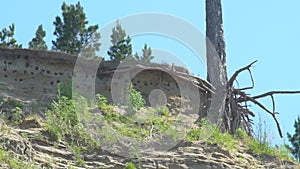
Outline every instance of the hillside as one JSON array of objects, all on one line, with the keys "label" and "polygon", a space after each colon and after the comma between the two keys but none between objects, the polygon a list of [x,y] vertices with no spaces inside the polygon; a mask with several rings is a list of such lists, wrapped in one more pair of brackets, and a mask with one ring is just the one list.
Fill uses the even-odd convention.
[{"label": "hillside", "polygon": [[[76,66],[76,57],[68,54],[46,51],[39,51],[19,49],[10,49],[0,48],[0,55],[1,80],[0,87],[0,136],[0,168],[112,168],[128,169],[141,168],[169,168],[173,169],[200,168],[300,168],[299,164],[295,163],[284,148],[275,148],[263,140],[258,141],[246,135],[242,130],[235,135],[230,135],[219,131],[216,127],[203,121],[199,124],[194,124],[195,120],[205,112],[205,99],[207,92],[211,90],[211,86],[203,79],[190,75],[184,68],[175,66],[171,70],[168,65],[154,64],[148,65],[121,66],[114,62],[102,62],[99,67],[89,65],[100,60],[81,60],[83,64],[79,72],[73,72]],[[129,94],[129,104],[120,106],[112,97],[112,78],[119,72],[124,73],[130,77],[135,76],[127,82],[123,73],[116,77],[117,89],[124,87],[130,81]],[[74,87],[82,93],[71,92],[68,82],[76,76],[84,77],[81,82],[85,82],[94,79],[95,92],[103,94],[91,99],[82,96],[93,83],[83,84]],[[166,95],[154,94],[160,97],[154,97],[150,95],[156,88]],[[115,98],[122,100],[123,92],[117,90]],[[84,71],[87,67],[96,67],[93,73]],[[183,88],[188,97],[181,97]],[[95,103],[90,101],[95,99]],[[140,73],[136,73],[137,69]],[[150,103],[152,107],[148,107]]]},{"label": "hillside", "polygon": [[[284,157],[260,154],[253,152],[245,142],[237,137],[229,142],[233,143],[232,148],[225,143],[228,142],[227,137],[223,137],[224,144],[215,140],[219,138],[213,136],[212,139],[206,142],[194,141],[183,141],[168,151],[149,151],[141,156],[122,156],[111,152],[101,148],[101,142],[100,146],[94,145],[83,146],[78,137],[75,144],[67,137],[57,140],[54,136],[46,127],[45,121],[39,117],[31,114],[30,116],[18,118],[11,118],[5,121],[10,124],[8,126],[2,119],[0,125],[1,130],[0,151],[0,164],[1,168],[89,168],[101,168],[122,169],[132,163],[138,168],[168,168],[172,169],[213,168],[219,169],[226,168],[251,168],[255,169],[260,168],[300,168],[300,165]],[[0,107],[2,111],[12,111],[12,117],[19,117],[14,115],[15,110],[8,110],[8,106],[4,104]],[[10,101],[9,104],[16,105],[17,102]],[[121,108],[116,109],[121,111]]]},{"label": "hillside", "polygon": [[[14,159],[16,168],[21,168],[25,166],[38,168],[46,167],[47,168],[67,168],[72,166],[75,168],[109,168],[113,169],[118,168],[122,169],[125,168],[127,162],[132,162],[138,166],[140,165],[143,168],[183,168],[218,168],[251,168],[255,169],[260,168],[300,168],[295,162],[289,161],[283,161],[271,156],[254,154],[247,150],[246,147],[240,144],[238,152],[231,153],[224,147],[214,144],[209,144],[197,142],[184,142],[175,149],[168,152],[152,152],[148,157],[144,157],[140,159],[128,159],[103,151],[100,149],[91,153],[84,153],[80,155],[84,162],[84,165],[80,165],[76,159],[76,154],[72,153],[72,150],[68,148],[68,143],[64,142],[57,142],[51,141],[51,138],[47,136],[42,128],[38,128],[38,126],[31,126],[35,128],[19,129],[21,128],[10,128],[1,123],[1,144],[6,150],[1,150],[1,168],[8,168],[10,162],[11,164]],[[18,163],[19,159],[23,163]],[[8,152],[13,152],[8,155]]]}]

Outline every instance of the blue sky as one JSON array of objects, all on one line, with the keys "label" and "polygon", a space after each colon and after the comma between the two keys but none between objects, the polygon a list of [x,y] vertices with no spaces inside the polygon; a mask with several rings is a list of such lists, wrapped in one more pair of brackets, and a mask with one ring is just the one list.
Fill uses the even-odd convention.
[{"label": "blue sky", "polygon": [[[290,0],[287,2],[276,0],[258,1],[260,0],[253,0],[249,1],[223,1],[223,15],[227,55],[228,73],[230,77],[236,70],[246,65],[255,60],[259,60],[252,69],[255,80],[255,89],[248,92],[252,95],[254,95],[271,90],[300,90],[299,66],[300,60],[299,53],[300,23],[299,15],[297,11],[300,11],[300,1],[296,0]],[[134,14],[148,12],[156,12],[168,14],[181,18],[198,28],[200,31],[205,32],[205,0],[176,1],[172,0],[159,0],[145,1],[135,0],[123,1],[112,0],[110,1],[82,1],[81,3],[86,13],[90,25],[99,24],[100,28],[120,18]],[[62,1],[43,1],[29,0],[23,1],[11,0],[2,2],[2,8],[0,12],[1,17],[0,28],[8,27],[11,23],[15,23],[16,28],[15,33],[15,37],[19,43],[23,44],[23,47],[27,47],[29,41],[33,38],[38,25],[42,24],[47,33],[46,40],[49,48],[52,46],[51,41],[55,38],[53,35],[54,29],[53,22],[56,16],[61,14],[61,7]],[[160,36],[153,36],[145,35],[132,38],[135,51],[140,50],[145,43],[149,44],[152,48],[161,49],[171,52],[179,58],[192,72],[201,76],[205,75],[203,65],[197,60],[193,60],[196,56],[187,48],[181,43],[173,39]],[[300,95],[276,95],[277,111],[280,113],[278,117],[284,134],[294,131],[293,124],[300,112]],[[274,137],[274,143],[282,143],[283,139],[279,139],[273,120],[263,111],[253,105],[253,110],[257,114],[261,114],[262,118],[267,121],[270,137]],[[239,79],[240,86],[245,86],[250,84],[250,79],[245,72]],[[268,98],[260,100],[266,105],[271,106],[271,100]],[[66,1],[67,4],[74,4],[78,1]]]}]

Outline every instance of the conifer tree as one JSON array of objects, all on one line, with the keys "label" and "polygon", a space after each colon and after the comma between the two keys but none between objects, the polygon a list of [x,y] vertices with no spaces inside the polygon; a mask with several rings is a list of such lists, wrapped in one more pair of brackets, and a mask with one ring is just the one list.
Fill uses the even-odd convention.
[{"label": "conifer tree", "polygon": [[150,62],[154,57],[152,54],[152,52],[151,47],[148,47],[147,44],[145,44],[143,49],[142,50],[142,56],[139,56],[136,52],[135,57],[135,59],[140,60],[145,62],[150,63]]},{"label": "conifer tree", "polygon": [[94,53],[100,49],[100,45],[99,41],[100,37],[100,33],[96,31],[100,28],[96,25],[90,26],[86,28],[88,21],[86,20],[86,16],[84,12],[82,7],[79,2],[75,5],[68,5],[64,2],[62,5],[62,19],[58,15],[54,21],[55,29],[54,34],[57,38],[56,37],[56,41],[52,41],[54,50],[62,51],[67,53],[76,54],[80,53],[82,49],[87,48],[89,52],[93,52]]},{"label": "conifer tree", "polygon": [[46,36],[46,32],[43,30],[43,26],[41,25],[40,24],[35,34],[35,36],[29,43],[29,49],[43,50],[47,50],[47,46],[46,43],[43,38]]},{"label": "conifer tree", "polygon": [[287,132],[288,139],[291,143],[292,145],[293,146],[288,148],[292,151],[291,152],[298,162],[300,162],[300,115],[296,121],[295,121],[294,125],[295,131],[294,135],[292,135],[288,133]]},{"label": "conifer tree", "polygon": [[1,47],[14,48],[22,48],[22,45],[18,44],[17,43],[16,39],[12,36],[14,36],[15,26],[13,22],[9,27],[9,29],[4,28],[0,33],[0,45]]},{"label": "conifer tree", "polygon": [[110,57],[111,60],[116,61],[120,61],[126,59],[124,58],[132,57],[132,51],[131,38],[128,36],[126,36],[126,32],[125,31],[122,27],[120,23],[117,21],[116,27],[113,28],[112,31],[111,39],[112,45],[107,53]]}]

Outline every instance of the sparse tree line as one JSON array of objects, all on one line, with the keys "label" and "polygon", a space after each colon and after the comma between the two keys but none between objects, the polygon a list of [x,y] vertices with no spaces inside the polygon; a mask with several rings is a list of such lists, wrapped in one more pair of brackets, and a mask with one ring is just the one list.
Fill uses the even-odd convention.
[{"label": "sparse tree line", "polygon": [[[62,17],[58,16],[57,15],[53,23],[55,27],[54,35],[56,39],[51,41],[53,46],[51,50],[69,53],[72,54],[78,54],[83,52],[89,57],[97,57],[96,52],[100,50],[101,45],[99,41],[101,37],[98,25],[87,26],[88,22],[85,13],[79,1],[76,5],[67,5],[64,1],[61,7],[62,13]],[[153,59],[151,48],[146,43],[142,51],[141,57],[137,52],[133,55],[132,50],[131,38],[126,33],[119,22],[117,20],[116,25],[112,30],[111,40],[112,45],[107,53],[112,61],[119,61],[127,58],[131,58],[148,62]],[[3,28],[0,34],[0,47],[13,48],[22,48],[22,44],[18,44],[16,39],[14,38],[15,30],[15,24],[13,23],[7,28]],[[42,25],[39,25],[36,31],[35,36],[28,44],[28,49],[41,50],[48,50],[48,47],[44,39],[46,35],[46,31],[44,30]]]}]

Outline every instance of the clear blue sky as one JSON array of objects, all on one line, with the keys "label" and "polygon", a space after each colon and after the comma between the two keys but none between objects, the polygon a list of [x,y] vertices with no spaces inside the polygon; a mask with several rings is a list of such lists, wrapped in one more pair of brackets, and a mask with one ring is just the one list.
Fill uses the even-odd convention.
[{"label": "clear blue sky", "polygon": [[[255,80],[255,89],[248,92],[253,95],[272,90],[300,90],[300,80],[299,76],[300,68],[299,46],[300,30],[300,23],[298,11],[300,11],[300,0],[290,0],[287,2],[276,0],[261,1],[257,0],[250,1],[223,1],[223,16],[224,24],[229,76],[236,70],[246,65],[255,60],[259,61],[252,70]],[[159,12],[176,16],[183,19],[192,24],[204,33],[205,31],[205,0],[176,1],[172,0],[162,0],[142,1],[138,0],[120,1],[112,0],[110,1],[82,1],[81,3],[86,13],[89,24],[99,24],[100,28],[111,22],[119,18],[137,13],[150,12]],[[23,44],[23,47],[27,47],[29,41],[33,38],[38,25],[42,24],[47,33],[46,40],[49,48],[52,46],[51,41],[55,38],[53,35],[54,29],[53,22],[56,16],[61,14],[61,6],[63,1],[43,1],[29,0],[23,1],[11,0],[0,2],[2,3],[0,28],[8,27],[11,23],[15,23],[16,28],[15,33],[15,37],[19,43]],[[181,44],[171,39],[160,37],[153,38],[153,37],[142,36],[133,38],[134,47],[134,51],[140,50],[146,41],[153,48],[164,49],[173,53],[189,67],[195,74],[204,75],[203,67],[192,61],[193,53]],[[300,95],[275,95],[277,105],[278,117],[284,134],[294,131],[293,124],[300,112]],[[274,143],[280,143],[283,141],[279,137],[275,128],[275,124],[265,112],[253,106],[254,111],[259,114],[266,120],[269,127],[269,135],[275,137]],[[245,72],[239,80],[241,86],[250,85],[250,80]],[[267,105],[271,107],[271,100],[269,98],[261,100]],[[74,4],[78,1],[66,1],[67,4]]]}]

